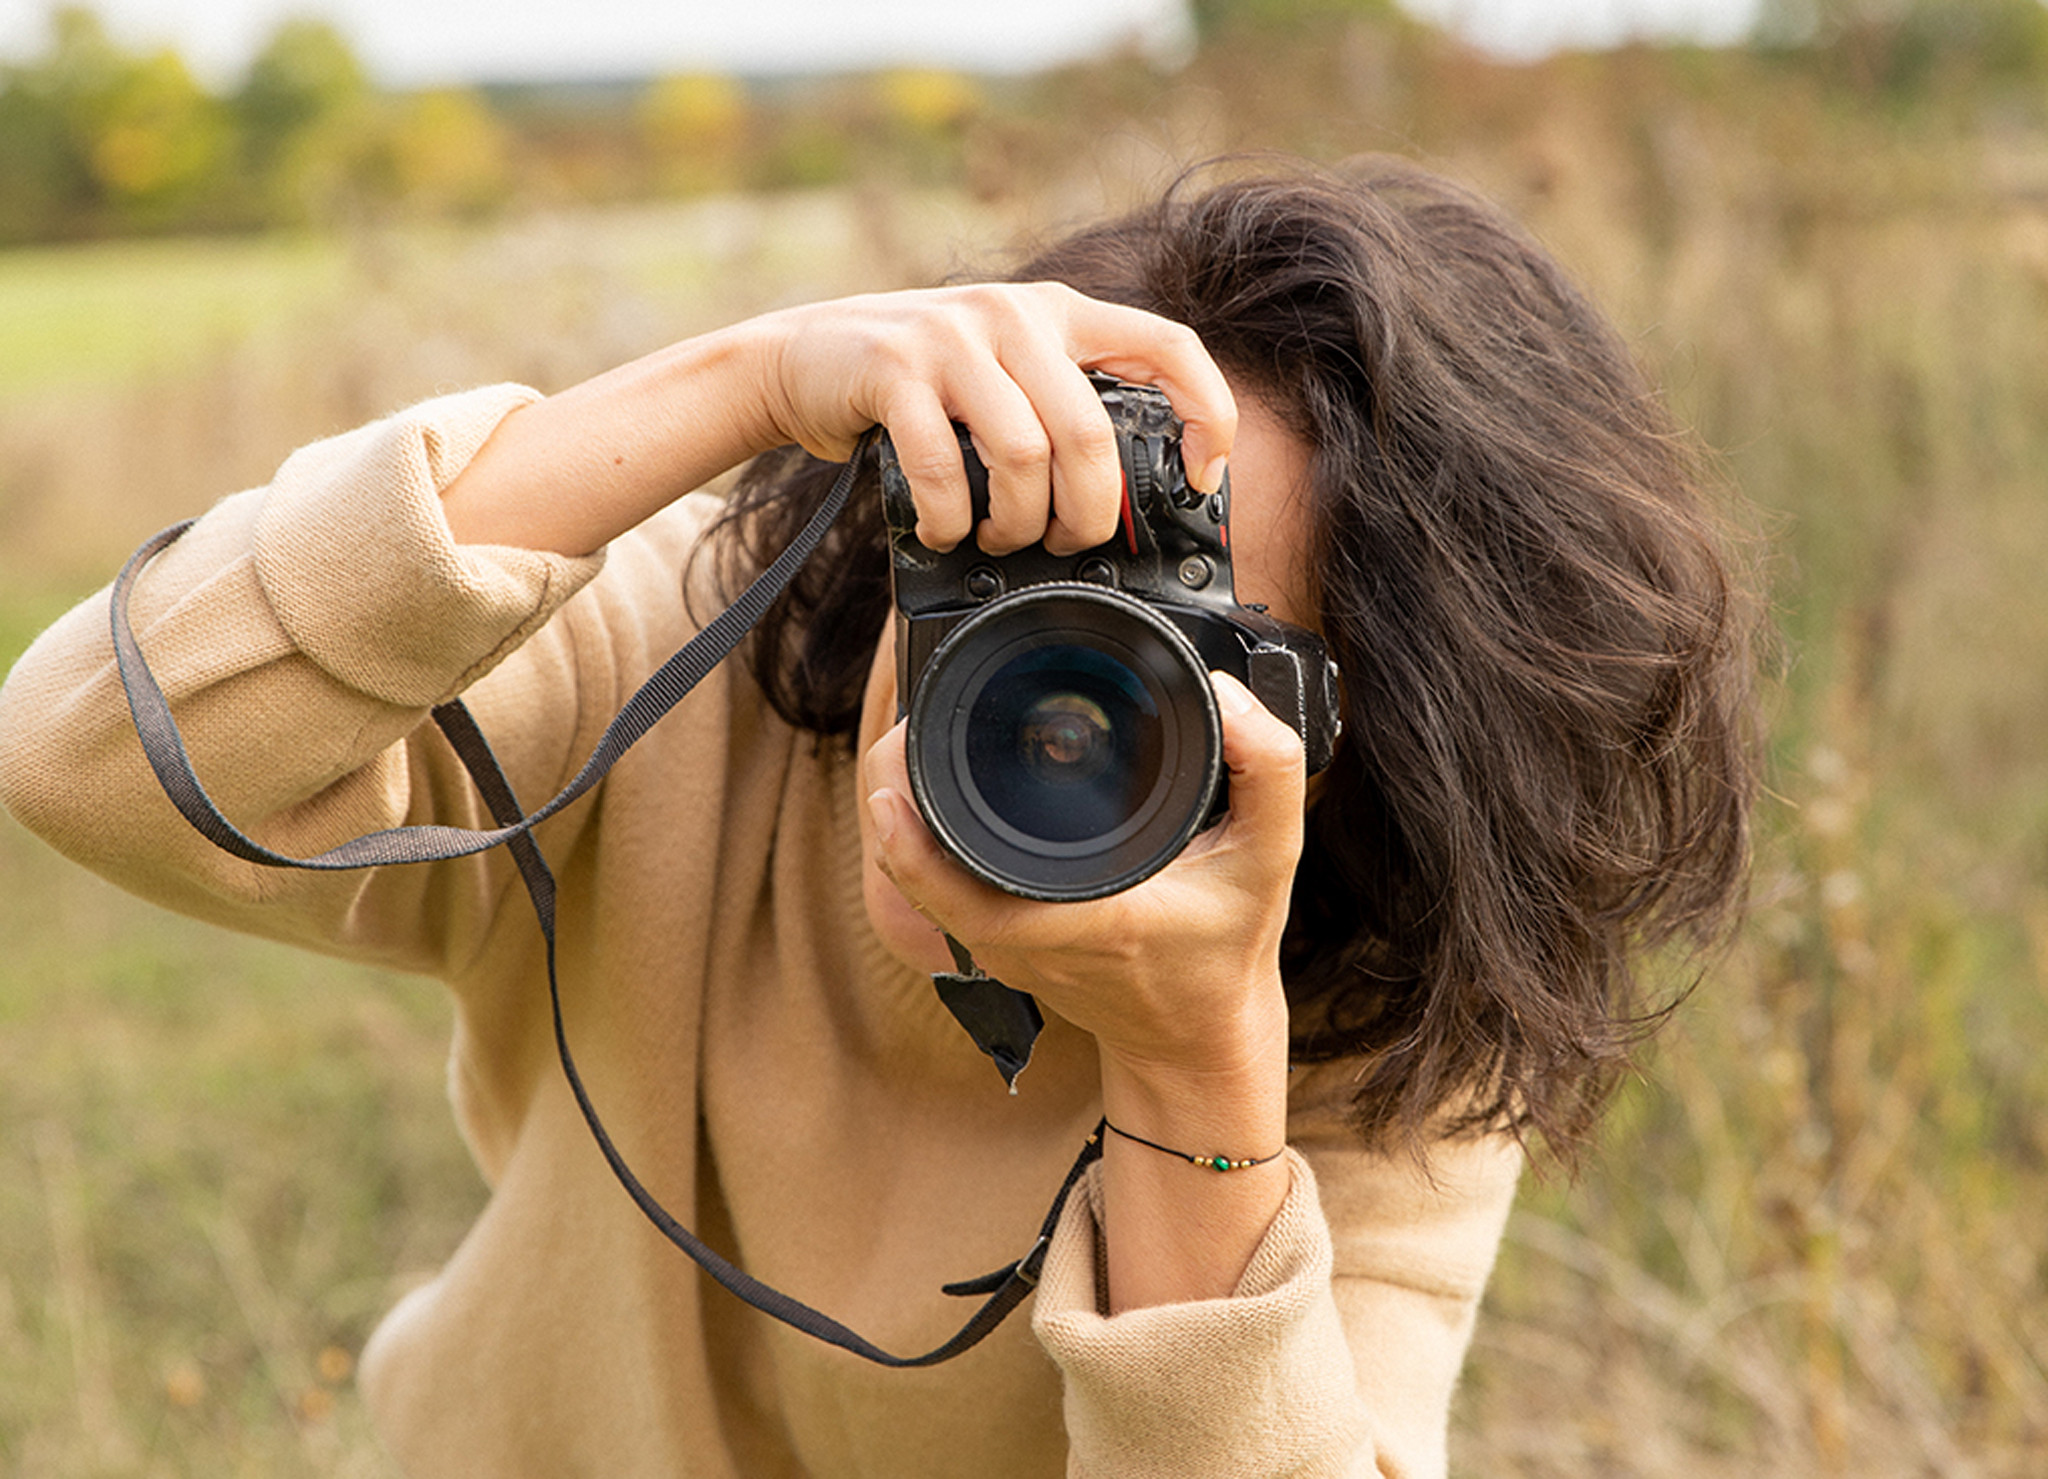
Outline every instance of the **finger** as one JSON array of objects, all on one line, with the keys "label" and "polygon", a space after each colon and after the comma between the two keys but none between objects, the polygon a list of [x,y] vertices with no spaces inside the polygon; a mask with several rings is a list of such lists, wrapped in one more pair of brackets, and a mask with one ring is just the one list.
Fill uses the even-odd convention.
[{"label": "finger", "polygon": [[861,758],[861,775],[877,865],[913,909],[941,931],[947,927],[919,896],[906,889],[896,873],[896,860],[907,852],[932,843],[927,830],[912,801],[905,754],[906,726],[899,721]]},{"label": "finger", "polygon": [[919,846],[917,834],[923,831],[922,821],[906,794],[890,787],[874,790],[866,799],[875,832],[876,860],[882,871],[913,910],[935,929],[949,933],[949,926],[898,873],[898,862],[906,852]]},{"label": "finger", "polygon": [[1241,682],[1226,674],[1216,671],[1210,676],[1223,724],[1223,759],[1229,771],[1229,842],[1245,848],[1269,866],[1293,869],[1302,845],[1305,780],[1304,751],[1299,735],[1288,724],[1271,714]]},{"label": "finger", "polygon": [[1069,352],[1078,364],[1135,382],[1153,385],[1165,392],[1183,423],[1183,456],[1191,484],[1205,492],[1216,492],[1236,434],[1237,408],[1229,383],[1192,328],[1140,310],[1086,300],[1090,307],[1078,313],[1070,335]]},{"label": "finger", "polygon": [[1115,535],[1122,505],[1122,477],[1114,429],[1100,397],[1078,366],[1062,354],[1026,354],[1006,361],[1006,366],[1031,398],[1050,444],[1049,492],[1050,506],[1042,538],[1049,552],[1068,556],[1107,542]]},{"label": "finger", "polygon": [[907,767],[907,721],[899,718],[862,756],[860,762],[861,783],[869,792],[886,787],[909,795],[910,785]]},{"label": "finger", "polygon": [[975,527],[977,543],[990,555],[1003,555],[1039,542],[1046,530],[1050,504],[1051,444],[1041,414],[1029,395],[1002,367],[992,366],[987,373],[971,377],[956,394],[955,413],[968,426],[977,453],[988,472],[988,516]]},{"label": "finger", "polygon": [[953,866],[930,832],[911,798],[912,790],[907,767],[907,721],[898,721],[862,757],[862,782],[868,793],[867,803],[873,826],[877,860],[884,872],[919,912],[936,921],[935,912],[928,908],[923,893],[908,885],[907,880],[928,879]]},{"label": "finger", "polygon": [[862,762],[862,779],[874,832],[875,858],[884,873],[919,913],[964,942],[981,941],[997,931],[992,923],[1021,902],[972,877],[937,842],[912,801],[906,761],[907,724],[899,722],[869,749]]},{"label": "finger", "polygon": [[951,419],[937,396],[924,386],[905,382],[891,399],[882,415],[899,463],[909,483],[917,513],[916,538],[928,548],[941,552],[952,549],[973,531],[972,503],[958,440]]}]

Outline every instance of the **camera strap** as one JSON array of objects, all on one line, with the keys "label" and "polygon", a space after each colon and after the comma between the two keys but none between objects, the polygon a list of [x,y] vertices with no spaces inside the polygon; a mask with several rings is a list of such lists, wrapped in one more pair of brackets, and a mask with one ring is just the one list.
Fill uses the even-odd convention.
[{"label": "camera strap", "polygon": [[1000,1071],[1012,1096],[1017,1093],[1016,1080],[1029,1062],[1035,1042],[1043,1027],[1043,1016],[1034,998],[986,974],[967,949],[948,932],[943,936],[956,964],[955,972],[933,974],[934,987],[942,1002]]},{"label": "camera strap", "polygon": [[[888,1353],[825,1314],[757,1280],[710,1248],[670,1213],[630,1169],[603,1124],[573,1060],[565,1027],[556,961],[556,881],[532,834],[534,828],[591,790],[620,757],[738,645],[818,546],[847,503],[857,467],[877,433],[867,433],[802,531],[732,603],[662,665],[626,702],[577,774],[554,798],[526,813],[471,712],[459,698],[436,707],[431,715],[475,783],[497,826],[492,830],[421,824],[380,830],[306,859],[275,853],[237,829],[219,810],[197,776],[167,700],[144,658],[129,616],[130,593],[143,567],[192,527],[189,519],[147,540],[127,561],[111,588],[110,617],[117,669],[143,751],[164,792],[185,820],[219,849],[261,867],[326,871],[448,860],[507,845],[528,894],[544,940],[553,1027],[559,1061],[584,1120],[615,1177],[655,1228],[723,1287],[753,1307],[807,1334],[885,1367],[938,1365],[977,1345],[1036,1287],[1053,1232],[1076,1183],[1101,1152],[1101,1127],[1089,1136],[1051,1204],[1033,1244],[1021,1258],[984,1276],[943,1286],[951,1297],[987,1296],[971,1318],[949,1339],[924,1354],[906,1357]],[[1037,1032],[1034,1020],[1017,1056],[1018,1007],[997,994],[1018,998],[1036,1019],[1036,1003],[980,972],[957,944],[958,976],[934,978],[944,999],[952,979],[991,1017],[1002,1052],[986,1044],[969,1011],[947,1002],[1013,1084]]]}]

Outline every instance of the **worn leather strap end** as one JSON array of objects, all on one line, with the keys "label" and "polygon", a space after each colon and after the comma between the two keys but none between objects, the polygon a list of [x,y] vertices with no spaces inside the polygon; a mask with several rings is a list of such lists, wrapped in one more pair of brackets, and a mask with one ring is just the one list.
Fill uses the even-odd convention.
[{"label": "worn leather strap end", "polygon": [[[972,1038],[978,1048],[994,1061],[1011,1093],[1016,1094],[1016,1080],[1030,1061],[1033,1047],[1043,1025],[1043,1017],[1034,999],[979,971],[969,958],[966,962],[972,973],[934,973],[932,980],[939,997]],[[956,959],[966,952],[955,947]]]}]

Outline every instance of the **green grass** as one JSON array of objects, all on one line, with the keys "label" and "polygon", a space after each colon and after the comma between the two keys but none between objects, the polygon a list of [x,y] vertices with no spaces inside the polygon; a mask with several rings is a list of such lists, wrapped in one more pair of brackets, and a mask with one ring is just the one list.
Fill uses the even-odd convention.
[{"label": "green grass", "polygon": [[381,1462],[346,1377],[352,1355],[398,1292],[443,1260],[481,1204],[482,1188],[453,1130],[440,1087],[449,1024],[446,1000],[433,984],[375,975],[195,926],[132,900],[64,865],[10,821],[0,827],[0,1073],[0,1373],[0,1473],[381,1473]]},{"label": "green grass", "polygon": [[192,369],[259,330],[274,330],[335,299],[347,278],[348,250],[340,240],[309,237],[264,237],[243,239],[116,242],[77,247],[20,249],[0,253],[0,393],[101,384]]},{"label": "green grass", "polygon": [[[73,868],[3,815],[0,819],[0,1292],[0,1473],[26,1475],[386,1475],[389,1471],[349,1381],[354,1356],[383,1310],[446,1257],[482,1204],[483,1188],[454,1129],[441,1088],[451,1013],[437,984],[358,969],[203,927],[157,910]],[[79,592],[0,581],[0,669]]]}]

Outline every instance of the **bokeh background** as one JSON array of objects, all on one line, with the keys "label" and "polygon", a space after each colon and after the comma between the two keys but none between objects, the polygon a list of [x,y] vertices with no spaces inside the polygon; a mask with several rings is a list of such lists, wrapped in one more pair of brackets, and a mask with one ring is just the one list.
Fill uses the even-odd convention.
[{"label": "bokeh background", "polygon": [[[1227,151],[1400,152],[1475,184],[1519,213],[1609,307],[1766,541],[1781,656],[1771,687],[1771,765],[1750,920],[1661,1034],[1582,1176],[1532,1179],[1511,1226],[1455,1414],[1454,1471],[1469,1476],[2035,1476],[2048,1473],[2048,415],[2048,10],[2037,0],[1764,0],[1629,43],[1618,6],[1592,31],[1513,30],[1484,1],[1191,0],[1068,47],[975,57],[902,45],[779,66],[649,45],[626,67],[405,62],[342,7],[271,27],[238,54],[71,7],[0,22],[0,665],[156,527],[264,478],[293,446],[445,388],[513,377],[549,390],[679,336],[784,302],[977,271],[1037,234],[1146,197],[1189,162]],[[0,818],[0,1472],[12,1475],[385,1475],[349,1380],[377,1314],[447,1255],[484,1198],[442,1100],[447,1013],[433,985],[350,969],[194,927],[114,894]]]}]

